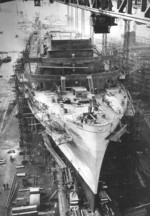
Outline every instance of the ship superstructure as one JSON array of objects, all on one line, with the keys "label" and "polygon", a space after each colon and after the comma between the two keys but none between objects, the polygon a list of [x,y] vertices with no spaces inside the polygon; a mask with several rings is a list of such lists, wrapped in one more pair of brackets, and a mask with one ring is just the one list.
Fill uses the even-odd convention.
[{"label": "ship superstructure", "polygon": [[[129,93],[122,84],[117,83],[118,71],[107,72],[103,72],[103,68],[100,56],[95,56],[91,41],[91,39],[76,38],[76,36],[69,33],[51,32],[47,33],[42,41],[37,32],[34,32],[29,41],[27,48],[25,70],[25,77],[28,81],[25,90],[29,105],[32,112],[45,128],[47,133],[53,138],[61,151],[67,158],[95,195],[97,194],[99,177],[103,160],[109,141],[108,137],[114,132],[127,110],[132,107]],[[130,112],[131,116],[134,113]]]}]

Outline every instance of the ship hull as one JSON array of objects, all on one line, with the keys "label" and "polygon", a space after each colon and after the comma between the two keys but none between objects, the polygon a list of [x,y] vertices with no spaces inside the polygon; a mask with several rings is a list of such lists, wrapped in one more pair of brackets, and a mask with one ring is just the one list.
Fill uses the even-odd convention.
[{"label": "ship hull", "polygon": [[[108,137],[115,129],[119,123],[125,112],[127,107],[128,96],[125,88],[117,82],[118,73],[116,71],[109,73],[103,71],[102,63],[99,56],[94,57],[94,49],[90,39],[78,39],[74,38],[62,39],[59,34],[54,38],[52,34],[47,34],[43,39],[43,49],[38,48],[40,36],[36,31],[30,39],[30,46],[27,47],[28,56],[30,61],[25,64],[24,72],[24,76],[27,80],[27,84],[25,90],[29,96],[28,100],[30,108],[37,119],[44,127],[47,133],[51,136],[55,143],[61,151],[67,158],[94,194],[97,194],[99,177],[104,156],[109,142]],[[42,49],[47,50],[44,54]],[[43,56],[38,59],[39,54]],[[38,53],[39,49],[42,53]]]},{"label": "ship hull", "polygon": [[116,117],[113,122],[98,126],[94,127],[90,125],[78,125],[72,121],[68,121],[59,117],[52,115],[50,116],[49,120],[45,121],[47,117],[45,113],[35,108],[33,102],[31,106],[30,102],[29,104],[30,108],[32,112],[33,112],[35,116],[47,130],[47,132],[53,139],[61,151],[70,162],[82,178],[91,189],[94,194],[97,194],[98,185],[99,177],[103,160],[109,141],[107,138],[110,134],[110,133],[114,131],[118,124],[121,116]]}]

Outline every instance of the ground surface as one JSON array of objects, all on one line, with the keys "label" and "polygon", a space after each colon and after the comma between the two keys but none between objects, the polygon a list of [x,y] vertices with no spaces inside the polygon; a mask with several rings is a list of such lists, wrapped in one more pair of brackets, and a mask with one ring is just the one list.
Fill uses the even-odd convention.
[{"label": "ground surface", "polygon": [[[0,138],[0,159],[3,159],[7,162],[3,165],[0,165],[0,192],[1,190],[0,197],[0,216],[3,216],[3,214],[5,207],[6,202],[8,197],[9,191],[10,190],[4,190],[3,185],[3,184],[8,183],[10,188],[14,176],[16,172],[16,165],[19,164],[20,164],[21,158],[18,153],[19,151],[19,131],[17,125],[17,120],[14,115],[14,113],[13,113],[7,122],[6,128],[2,132]],[[11,149],[15,149],[15,153],[9,153],[7,152]],[[12,155],[15,160],[12,163],[10,160],[10,155]]]},{"label": "ground surface", "polygon": [[[18,154],[21,150],[19,147],[19,132],[17,120],[15,116],[16,110],[15,108],[7,120],[7,121],[4,129],[1,134],[0,139],[0,159],[3,159],[7,162],[3,165],[0,165],[0,216],[4,216],[5,209],[9,194],[9,190],[5,190],[2,185],[8,183],[10,188],[12,184],[15,174],[19,172],[23,172],[27,174],[29,177],[29,182],[32,184],[29,186],[35,186],[34,183],[34,176],[38,176],[38,181],[36,182],[36,186],[40,186],[42,188],[46,189],[47,192],[52,190],[54,185],[54,179],[52,173],[49,173],[46,167],[42,164],[43,158],[42,160],[43,157],[40,152],[42,150],[39,148],[37,148],[38,144],[38,135],[33,133],[33,140],[31,140],[32,146],[32,150],[31,155],[34,160],[34,163],[30,163],[30,159],[29,155],[26,155],[25,158],[28,161],[26,166],[22,169],[16,169],[16,165],[21,165],[22,159],[23,161],[23,156]],[[8,153],[8,151],[13,149],[14,151],[15,149],[15,153]],[[15,159],[12,163],[10,160],[10,155],[11,156]],[[21,180],[17,176],[17,181]],[[19,187],[22,187],[21,183]]]}]

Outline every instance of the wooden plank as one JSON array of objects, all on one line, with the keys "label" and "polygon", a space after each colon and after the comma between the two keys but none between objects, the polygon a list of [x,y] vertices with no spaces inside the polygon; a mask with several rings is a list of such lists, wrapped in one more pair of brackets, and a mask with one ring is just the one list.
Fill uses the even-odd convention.
[{"label": "wooden plank", "polygon": [[122,13],[127,4],[127,0],[123,0],[120,5],[119,10],[118,8],[118,12],[121,12]]},{"label": "wooden plank", "polygon": [[111,134],[110,135],[107,139],[111,141],[117,142],[118,140],[119,142],[120,137],[127,131],[126,127],[127,129],[127,124],[125,125],[117,132],[115,132]]}]

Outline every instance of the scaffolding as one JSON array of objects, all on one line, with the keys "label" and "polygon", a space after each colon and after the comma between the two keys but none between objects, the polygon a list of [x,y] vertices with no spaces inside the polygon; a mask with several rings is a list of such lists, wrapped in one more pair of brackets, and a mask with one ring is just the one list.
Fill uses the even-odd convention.
[{"label": "scaffolding", "polygon": [[16,99],[17,103],[17,107],[18,111],[16,115],[17,119],[18,117],[18,122],[20,137],[20,147],[22,151],[23,157],[23,162],[21,163],[25,163],[26,161],[26,156],[28,153],[30,157],[30,151],[32,139],[32,132],[35,131],[36,131],[36,126],[33,124],[31,124],[36,122],[35,118],[31,112],[28,106],[27,99],[25,98],[24,89],[23,74],[24,64],[22,59],[18,59],[16,65],[14,66],[15,78]]}]

